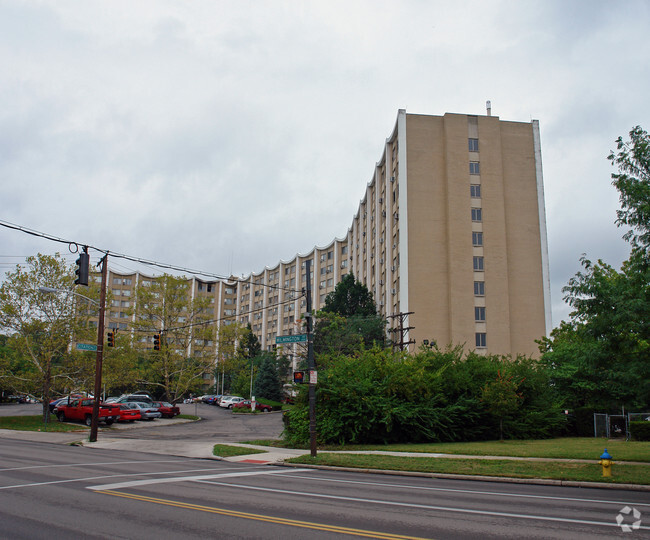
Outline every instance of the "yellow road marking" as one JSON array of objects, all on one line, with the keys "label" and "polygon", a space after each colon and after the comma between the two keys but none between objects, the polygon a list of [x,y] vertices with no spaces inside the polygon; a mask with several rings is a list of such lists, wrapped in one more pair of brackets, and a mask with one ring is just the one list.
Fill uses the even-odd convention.
[{"label": "yellow road marking", "polygon": [[218,514],[234,517],[291,526],[365,537],[392,540],[426,540],[422,538],[371,531],[336,526],[282,518],[249,513],[170,500],[107,490],[99,490],[95,492],[114,496],[137,500],[158,504]]}]

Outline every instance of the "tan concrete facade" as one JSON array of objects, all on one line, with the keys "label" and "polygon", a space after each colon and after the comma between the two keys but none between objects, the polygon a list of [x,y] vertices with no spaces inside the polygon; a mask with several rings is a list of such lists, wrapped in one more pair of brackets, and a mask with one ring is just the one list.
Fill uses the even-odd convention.
[{"label": "tan concrete facade", "polygon": [[[274,349],[276,336],[301,333],[306,304],[302,291],[306,284],[305,260],[312,259],[314,310],[318,310],[343,276],[351,271],[372,291],[380,313],[388,318],[390,327],[398,324],[397,314],[411,312],[405,324],[413,328],[403,336],[405,341],[412,341],[411,350],[429,339],[441,346],[460,344],[480,352],[504,354],[537,354],[535,341],[551,329],[550,298],[539,127],[537,123],[502,122],[498,117],[455,114],[432,116],[409,114],[400,109],[394,129],[385,142],[382,154],[346,235],[312,251],[245,277],[210,282],[192,278],[192,295],[209,295],[213,301],[215,326],[237,322],[250,325],[265,349]],[[139,274],[123,275],[111,271],[109,281],[114,292],[108,325],[128,327],[123,302],[133,301],[135,285],[154,278]],[[297,356],[301,351],[297,344],[284,351]]]}]

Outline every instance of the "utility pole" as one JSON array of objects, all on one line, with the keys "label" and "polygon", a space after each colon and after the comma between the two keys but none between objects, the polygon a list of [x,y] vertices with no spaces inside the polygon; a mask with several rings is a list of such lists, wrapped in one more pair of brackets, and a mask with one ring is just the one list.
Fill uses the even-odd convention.
[{"label": "utility pole", "polygon": [[95,375],[94,400],[89,441],[96,442],[98,430],[99,406],[99,400],[101,392],[102,378],[103,353],[104,331],[104,320],[106,297],[107,273],[108,263],[107,265],[108,253],[107,253],[100,262],[102,265],[102,277],[100,295],[99,315],[98,326],[97,345]]},{"label": "utility pole", "polygon": [[312,303],[311,270],[311,260],[306,260],[306,313],[305,315],[307,327],[307,340],[308,346],[307,355],[309,374],[309,420],[310,442],[311,456],[316,458],[317,452],[316,440],[317,436],[316,431],[315,393],[316,381],[316,370],[313,346],[313,336],[312,332],[313,328]]},{"label": "utility pole", "polygon": [[399,318],[399,324],[398,328],[392,328],[387,331],[394,333],[399,333],[399,341],[392,340],[392,348],[394,352],[397,348],[402,351],[410,344],[415,344],[415,339],[405,340],[405,337],[409,330],[414,329],[414,327],[409,326],[405,326],[405,322],[409,315],[413,314],[415,312],[401,312],[397,314],[388,316],[387,319],[392,319]]}]

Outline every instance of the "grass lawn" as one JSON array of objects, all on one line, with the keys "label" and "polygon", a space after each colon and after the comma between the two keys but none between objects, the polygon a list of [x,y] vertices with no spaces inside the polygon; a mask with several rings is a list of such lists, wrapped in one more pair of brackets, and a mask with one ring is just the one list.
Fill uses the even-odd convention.
[{"label": "grass lawn", "polygon": [[[373,450],[399,452],[438,453],[472,455],[483,455],[517,457],[561,458],[570,459],[598,459],[606,447],[616,461],[629,461],[650,462],[650,442],[615,440],[610,440],[599,438],[558,438],[539,440],[519,440],[443,443],[372,445],[318,446],[320,451],[354,451]],[[259,440],[248,442],[252,444],[284,447],[282,441]]]},{"label": "grass lawn", "polygon": [[58,432],[81,431],[87,431],[89,428],[80,423],[71,423],[59,422],[55,416],[51,415],[47,427],[43,422],[42,415],[35,415],[33,416],[16,416],[0,417],[0,429],[4,429],[26,431],[41,431]]},{"label": "grass lawn", "polygon": [[650,485],[650,465],[622,465],[614,463],[612,478],[602,478],[602,468],[597,464],[533,461],[494,460],[416,457],[321,453],[314,458],[308,455],[286,460],[291,463],[372,469],[454,474],[496,476],[520,478],[537,478],[576,481],[641,484]]},{"label": "grass lawn", "polygon": [[244,455],[263,453],[267,453],[263,450],[255,449],[235,446],[220,444],[216,444],[213,449],[213,455],[220,457],[230,457]]}]

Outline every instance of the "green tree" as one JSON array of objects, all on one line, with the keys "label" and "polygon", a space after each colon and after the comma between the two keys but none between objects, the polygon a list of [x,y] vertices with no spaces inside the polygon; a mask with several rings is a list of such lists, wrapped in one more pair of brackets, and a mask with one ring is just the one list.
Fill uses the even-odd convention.
[{"label": "green tree", "polygon": [[522,394],[518,391],[520,382],[516,382],[513,375],[507,376],[499,370],[496,379],[486,384],[483,388],[481,394],[481,399],[485,404],[489,412],[495,415],[499,420],[499,426],[500,440],[503,440],[503,420],[506,415],[514,413],[519,407],[523,398]]},{"label": "green tree", "polygon": [[353,273],[349,273],[342,278],[333,291],[326,296],[325,303],[322,311],[334,313],[347,317],[356,315],[365,316],[373,316],[377,314],[376,306],[371,293],[364,284],[356,280]]},{"label": "green tree", "polygon": [[385,342],[385,332],[386,322],[376,311],[376,306],[371,293],[364,284],[355,280],[354,276],[351,272],[345,276],[332,292],[327,295],[323,309],[317,314],[315,328],[314,349],[317,354],[327,353],[334,354],[338,353],[353,354],[358,351],[364,346],[371,347],[375,344],[383,346]]},{"label": "green tree", "polygon": [[267,353],[263,359],[255,379],[253,394],[259,398],[263,398],[274,401],[281,401],[282,397],[282,381],[279,374],[278,363],[276,359],[273,355]]},{"label": "green tree", "polygon": [[542,361],[551,368],[554,383],[565,392],[566,405],[570,407],[586,406],[601,409],[646,407],[650,402],[650,262],[650,139],[647,133],[638,126],[630,132],[630,140],[617,139],[617,152],[612,151],[608,158],[619,171],[612,174],[613,184],[619,192],[621,208],[617,213],[616,225],[630,228],[623,237],[632,244],[630,256],[618,271],[600,259],[595,264],[584,255],[581,259],[582,270],[573,277],[563,289],[565,301],[573,308],[569,321],[553,331],[550,339],[541,340]]},{"label": "green tree", "polygon": [[131,309],[131,315],[135,314],[133,325],[139,343],[150,344],[154,334],[161,334],[161,344],[160,351],[148,350],[148,361],[141,383],[151,388],[163,390],[167,400],[175,400],[203,381],[204,375],[213,371],[214,357],[210,352],[211,344],[214,339],[214,333],[210,318],[212,310],[208,297],[191,298],[190,283],[186,278],[166,274],[153,281],[149,285],[136,288],[136,307]]},{"label": "green tree", "polygon": [[[43,400],[43,415],[46,422],[49,414],[48,403],[58,380],[63,384],[69,375],[69,362],[71,355],[68,351],[71,341],[93,340],[97,331],[87,326],[87,318],[72,293],[74,274],[72,267],[57,253],[53,256],[39,254],[34,257],[27,258],[25,267],[19,266],[12,272],[8,272],[0,288],[0,330],[10,335],[10,343],[17,356],[3,374],[3,379],[16,390],[34,393]],[[42,287],[66,291],[62,293],[42,293]],[[92,292],[84,287],[79,289],[79,294]]]},{"label": "green tree", "polygon": [[616,140],[617,146],[617,154],[613,150],[607,158],[617,167],[619,172],[612,174],[613,184],[618,191],[621,209],[617,211],[617,225],[630,227],[624,238],[632,243],[633,248],[647,251],[650,246],[650,138],[647,132],[637,125],[629,132],[630,140],[625,142],[621,136]]},{"label": "green tree", "polygon": [[216,369],[223,393],[233,393],[239,395],[249,395],[252,378],[251,367],[254,372],[256,366],[255,357],[251,360],[248,355],[255,353],[258,349],[259,344],[255,336],[251,336],[252,332],[250,326],[246,327],[234,321],[223,321],[217,332],[217,345],[218,355]]}]

